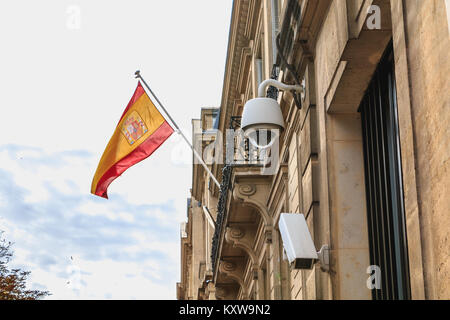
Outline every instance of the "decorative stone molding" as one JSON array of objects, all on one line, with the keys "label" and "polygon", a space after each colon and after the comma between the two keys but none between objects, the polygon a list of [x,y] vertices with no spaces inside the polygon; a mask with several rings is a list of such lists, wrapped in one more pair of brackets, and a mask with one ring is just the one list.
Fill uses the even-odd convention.
[{"label": "decorative stone molding", "polygon": [[228,261],[224,261],[223,264],[223,270],[227,272],[230,272],[236,270],[236,264],[234,262]]},{"label": "decorative stone molding", "polygon": [[233,280],[238,283],[242,290],[245,288],[243,278],[242,263],[239,264],[233,261],[227,260],[228,261],[221,260],[219,264],[219,271],[225,276]]},{"label": "decorative stone molding", "polygon": [[[241,201],[243,206],[247,206],[255,208],[259,214],[260,214],[266,225],[271,225],[271,221],[266,204],[267,198],[267,193],[265,190],[261,190],[254,184],[248,184],[235,183],[235,187],[233,190],[233,198],[237,201]],[[268,186],[266,190],[268,192]]]},{"label": "decorative stone molding", "polygon": [[226,230],[229,232],[229,236],[234,239],[240,239],[244,237],[245,235],[245,230],[241,228],[237,227],[230,227]]},{"label": "decorative stone molding", "polygon": [[256,186],[252,184],[243,184],[245,185],[240,185],[238,186],[239,192],[242,195],[246,196],[250,196],[256,193]]},{"label": "decorative stone molding", "polygon": [[227,227],[225,235],[225,240],[229,243],[233,245],[233,247],[241,248],[245,253],[246,251],[253,264],[257,261],[256,255],[252,247],[253,233],[246,230],[243,226],[237,227]]},{"label": "decorative stone molding", "polygon": [[258,279],[259,269],[260,269],[258,265],[256,264],[255,264],[252,266],[253,280],[257,280]]},{"label": "decorative stone molding", "polygon": [[271,226],[267,226],[266,224],[264,233],[265,237],[265,242],[270,244],[271,242],[272,244],[272,235],[273,227]]}]

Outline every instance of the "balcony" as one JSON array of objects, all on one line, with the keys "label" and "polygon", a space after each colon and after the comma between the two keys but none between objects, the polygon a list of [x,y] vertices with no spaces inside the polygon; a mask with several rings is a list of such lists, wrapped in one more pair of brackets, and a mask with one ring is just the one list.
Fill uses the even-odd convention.
[{"label": "balcony", "polygon": [[272,175],[261,175],[264,155],[252,148],[240,129],[240,117],[232,117],[230,123],[231,134],[227,137],[232,143],[227,143],[227,160],[222,170],[221,186],[219,191],[218,210],[212,244],[211,257],[213,273],[213,278],[217,288],[216,295],[218,299],[248,299],[255,296],[257,287],[256,283],[261,276],[258,265],[258,258],[256,254],[265,243],[271,239],[271,222],[267,210],[267,201]]}]

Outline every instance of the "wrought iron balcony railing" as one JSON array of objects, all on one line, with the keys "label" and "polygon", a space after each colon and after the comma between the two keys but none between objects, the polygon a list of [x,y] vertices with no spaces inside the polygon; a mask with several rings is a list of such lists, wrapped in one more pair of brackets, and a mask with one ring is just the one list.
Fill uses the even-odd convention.
[{"label": "wrought iron balcony railing", "polygon": [[249,139],[245,137],[243,132],[240,127],[241,121],[241,116],[232,116],[230,122],[230,131],[226,133],[226,164],[235,166],[242,165],[263,165],[263,155],[259,149],[250,147]]},{"label": "wrought iron balcony railing", "polygon": [[220,190],[218,205],[218,211],[215,226],[215,231],[213,236],[212,245],[211,255],[212,267],[215,273],[218,258],[218,252],[220,237],[223,228],[223,224],[227,211],[226,205],[228,196],[228,192],[231,188],[231,184],[232,166],[226,164],[222,171],[222,180]]}]

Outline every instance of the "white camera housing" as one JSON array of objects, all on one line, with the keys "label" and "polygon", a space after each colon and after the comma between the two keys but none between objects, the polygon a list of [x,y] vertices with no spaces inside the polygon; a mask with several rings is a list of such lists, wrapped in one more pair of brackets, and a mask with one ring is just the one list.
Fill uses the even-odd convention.
[{"label": "white camera housing", "polygon": [[255,130],[264,129],[278,129],[283,130],[285,126],[283,117],[280,106],[276,100],[269,98],[263,97],[259,97],[250,100],[245,104],[242,116],[241,123],[241,127],[245,132],[251,129]]},{"label": "white camera housing", "polygon": [[282,239],[283,245],[288,261],[294,269],[312,269],[315,263],[319,261],[321,262],[321,269],[325,271],[328,270],[329,262],[328,246],[326,245],[322,246],[320,252],[317,252],[305,219],[304,214],[294,213],[281,213],[278,225]]}]

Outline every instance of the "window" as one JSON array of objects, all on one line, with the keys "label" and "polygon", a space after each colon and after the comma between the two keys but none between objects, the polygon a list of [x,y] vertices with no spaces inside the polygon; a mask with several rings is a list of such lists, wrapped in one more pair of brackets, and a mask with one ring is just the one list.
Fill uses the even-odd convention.
[{"label": "window", "polygon": [[360,106],[362,124],[367,210],[370,257],[371,264],[379,267],[381,271],[381,288],[372,290],[373,299],[410,299],[409,268],[408,261],[405,216],[403,198],[403,191],[397,110],[397,105],[392,42],[388,47],[371,81]]}]

